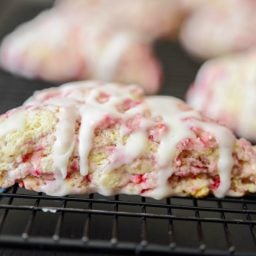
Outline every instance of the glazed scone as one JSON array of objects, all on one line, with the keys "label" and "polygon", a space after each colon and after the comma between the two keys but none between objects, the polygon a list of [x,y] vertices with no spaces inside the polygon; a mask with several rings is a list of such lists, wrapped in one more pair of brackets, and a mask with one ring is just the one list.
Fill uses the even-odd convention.
[{"label": "glazed scone", "polygon": [[125,83],[135,83],[143,86],[146,92],[150,94],[155,92],[159,89],[161,81],[161,69],[160,64],[154,55],[151,44],[146,38],[128,30],[114,29],[106,23],[94,22],[88,17],[74,13],[70,14],[56,8],[52,8],[41,13],[32,20],[21,25],[3,39],[0,49],[0,60],[1,66],[9,72],[29,78],[37,78],[54,82],[62,82],[74,80],[95,79],[107,81],[113,81]]},{"label": "glazed scone", "polygon": [[195,10],[184,23],[180,32],[180,40],[185,49],[194,56],[205,59],[231,52],[244,50],[256,45],[256,19],[255,15],[256,9],[256,1],[250,0],[215,0],[213,1],[208,1],[203,5]]},{"label": "glazed scone", "polygon": [[242,53],[238,53],[210,60],[205,63],[200,69],[195,79],[194,83],[189,90],[187,96],[187,101],[190,105],[204,114],[226,125],[235,131],[239,136],[244,137],[253,141],[256,141],[256,123],[254,116],[256,109],[255,95],[256,93],[256,49]]},{"label": "glazed scone", "polygon": [[256,191],[256,152],[249,142],[242,140],[237,140],[230,130],[206,118],[186,105],[183,101],[172,97],[164,96],[145,97],[142,90],[138,86],[132,85],[125,87],[118,84],[106,84],[94,81],[67,84],[57,88],[52,88],[37,92],[19,108],[10,111],[0,117],[0,158],[1,187],[8,187],[16,183],[30,190],[44,192],[49,195],[61,196],[71,194],[92,193],[96,192],[105,195],[112,195],[121,193],[145,196],[159,199],[170,196],[188,196],[201,197],[210,194],[220,197],[227,195],[241,196],[247,193]]}]

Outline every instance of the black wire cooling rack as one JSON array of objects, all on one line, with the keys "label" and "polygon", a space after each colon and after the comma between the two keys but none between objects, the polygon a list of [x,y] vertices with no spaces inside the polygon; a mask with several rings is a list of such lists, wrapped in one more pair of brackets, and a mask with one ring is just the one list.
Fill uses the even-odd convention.
[{"label": "black wire cooling rack", "polygon": [[39,247],[70,250],[111,253],[150,254],[160,255],[169,254],[196,255],[200,254],[209,255],[255,255],[256,249],[256,243],[254,227],[256,223],[256,196],[251,196],[239,199],[235,198],[216,199],[212,197],[204,199],[182,198],[170,198],[160,201],[142,197],[128,196],[102,197],[94,194],[80,196],[52,197],[37,193],[26,191],[15,186],[9,190],[0,194],[0,245],[23,247]]}]

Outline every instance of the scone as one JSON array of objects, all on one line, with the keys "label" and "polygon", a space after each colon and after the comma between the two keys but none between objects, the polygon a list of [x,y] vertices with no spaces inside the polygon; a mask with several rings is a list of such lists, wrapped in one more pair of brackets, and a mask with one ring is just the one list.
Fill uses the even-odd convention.
[{"label": "scone", "polygon": [[187,96],[187,100],[190,105],[204,114],[226,125],[235,131],[238,135],[254,141],[256,141],[256,121],[254,118],[256,111],[256,103],[255,99],[256,91],[256,49],[243,53],[239,53],[218,58],[207,61],[201,68],[198,73],[193,84],[189,90]]},{"label": "scone", "polygon": [[159,88],[161,81],[161,67],[153,52],[150,42],[142,36],[127,30],[114,29],[106,24],[91,21],[90,17],[76,15],[75,13],[70,14],[56,8],[44,11],[32,20],[21,25],[10,34],[5,37],[0,48],[0,63],[3,68],[13,73],[29,78],[38,78],[49,81],[54,82],[89,79],[89,78],[126,83],[135,83],[143,86],[147,93],[155,93]]},{"label": "scone", "polygon": [[216,0],[212,1],[208,1],[203,5],[195,10],[184,23],[181,29],[180,36],[180,40],[185,49],[194,56],[204,59],[210,58],[216,56],[222,55],[226,53],[244,50],[256,45],[256,19],[255,15],[256,9],[256,1],[250,0]]},{"label": "scone", "polygon": [[125,194],[138,195],[159,199],[170,196],[188,196],[201,197],[212,193],[219,198],[226,195],[241,196],[247,193],[256,191],[256,151],[247,140],[237,140],[230,130],[206,118],[186,105],[183,101],[172,97],[164,96],[145,97],[140,87],[133,85],[125,87],[118,84],[106,84],[94,81],[67,84],[57,88],[52,88],[37,92],[20,107],[9,111],[0,117],[0,186],[6,188],[16,183],[28,189],[56,196],[97,192],[103,195]]}]

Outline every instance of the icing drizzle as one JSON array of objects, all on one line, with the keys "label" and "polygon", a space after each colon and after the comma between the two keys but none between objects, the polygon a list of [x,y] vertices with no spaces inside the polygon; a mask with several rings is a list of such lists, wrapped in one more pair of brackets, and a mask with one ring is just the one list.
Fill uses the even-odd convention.
[{"label": "icing drizzle", "polygon": [[[200,121],[200,114],[194,110],[182,111],[177,107],[181,101],[172,97],[162,96],[153,96],[146,99],[146,100],[154,114],[162,116],[168,127],[169,131],[162,139],[158,151],[158,156],[160,167],[166,166],[166,164],[171,162],[175,156],[176,146],[182,141],[188,138],[195,138],[195,134],[191,131],[190,127],[196,127],[201,128],[214,136],[219,146],[219,153],[218,168],[220,179],[220,185],[214,192],[215,197],[222,197],[228,192],[230,185],[231,172],[233,165],[232,151],[235,143],[235,136],[226,128],[216,124],[208,122]],[[170,187],[165,184],[161,189],[163,193],[161,197],[169,191]],[[169,178],[172,174],[172,169],[166,171],[166,167],[162,172],[168,173]],[[190,118],[189,124],[183,120],[186,118]]]},{"label": "icing drizzle", "polygon": [[107,45],[103,52],[103,54],[100,61],[98,66],[97,67],[97,77],[105,81],[110,81],[112,77],[113,77],[119,63],[120,58],[124,55],[123,54],[130,45],[135,42],[134,36],[131,35],[127,33],[121,32],[123,33],[118,33],[112,37],[110,41]]},{"label": "icing drizzle", "polygon": [[0,129],[0,136],[4,136],[6,134],[23,128],[25,124],[25,114],[22,112],[14,112],[16,113],[12,113],[12,118],[8,118],[8,115],[6,119],[1,122]]},{"label": "icing drizzle", "polygon": [[76,108],[72,105],[68,105],[64,108],[60,108],[59,121],[57,127],[55,137],[56,135],[56,140],[53,147],[53,166],[56,170],[60,171],[62,178],[65,178],[67,174],[67,168],[70,157],[73,152],[75,144],[75,129],[76,119],[78,118],[78,114]]}]

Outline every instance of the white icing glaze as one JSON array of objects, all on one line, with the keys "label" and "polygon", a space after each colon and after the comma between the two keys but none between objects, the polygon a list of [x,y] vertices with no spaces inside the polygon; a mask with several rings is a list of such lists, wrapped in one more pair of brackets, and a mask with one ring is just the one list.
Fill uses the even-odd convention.
[{"label": "white icing glaze", "polygon": [[97,22],[94,27],[89,27],[81,31],[83,40],[86,44],[81,44],[81,53],[86,61],[89,71],[94,78],[104,81],[112,81],[119,66],[121,58],[128,49],[134,47],[142,42],[146,42],[148,41],[144,38],[139,37],[136,33],[127,30],[123,31],[119,29],[114,30],[107,26],[101,22]]},{"label": "white icing glaze", "polygon": [[48,182],[44,185],[43,185],[40,187],[41,191],[49,195],[54,196],[62,196],[70,194],[71,191],[67,183],[66,184],[62,178],[57,179],[52,181],[46,181]]},{"label": "white icing glaze", "polygon": [[14,113],[12,113],[11,117],[6,117],[6,119],[4,121],[0,122],[0,136],[4,136],[5,134],[13,132],[13,131],[23,129],[23,128],[25,124],[25,118],[26,118],[24,110],[23,112],[18,111]]},{"label": "white icing glaze", "polygon": [[141,131],[139,132],[135,132],[135,133],[130,135],[125,145],[124,146],[124,154],[131,158],[133,160],[135,159],[143,153],[146,145],[147,139],[145,132]]},{"label": "white icing glaze", "polygon": [[127,48],[134,42],[134,38],[131,34],[123,32],[119,32],[111,38],[111,39],[107,45],[104,49],[102,54],[100,58],[100,62],[98,64],[96,73],[96,77],[105,81],[110,81],[113,77],[114,75],[120,59]]},{"label": "white icing glaze", "polygon": [[97,109],[90,106],[86,106],[86,107],[80,109],[81,119],[81,125],[79,135],[79,147],[80,167],[80,171],[81,175],[87,175],[89,170],[89,166],[88,161],[89,154],[92,147],[93,139],[94,135],[94,131],[98,123],[103,119],[106,114],[107,113]]},{"label": "white icing glaze", "polygon": [[159,169],[157,177],[159,183],[156,188],[152,193],[152,197],[159,199],[164,197],[171,193],[171,188],[168,183],[168,179],[173,173],[173,169],[171,163],[175,157],[176,149],[177,144],[183,140],[190,137],[194,137],[192,131],[186,127],[185,123],[181,120],[181,116],[177,113],[185,113],[178,110],[177,107],[178,100],[174,98],[165,96],[153,96],[147,98],[146,101],[149,106],[151,110],[153,115],[158,116],[162,116],[163,120],[167,125],[168,132],[162,137],[157,153],[158,164],[160,169]]},{"label": "white icing glaze", "polygon": [[43,207],[41,210],[45,213],[49,213],[47,212],[52,213],[56,213],[57,211],[57,209],[47,207]]},{"label": "white icing glaze", "polygon": [[192,117],[196,118],[200,117],[199,113],[195,111],[182,111],[177,108],[177,104],[182,102],[174,98],[163,96],[154,96],[152,97],[148,97],[147,102],[155,115],[161,115],[168,126],[169,131],[162,139],[158,151],[159,166],[163,168],[159,173],[159,179],[163,182],[156,191],[154,191],[156,198],[161,198],[165,196],[169,193],[171,188],[167,182],[167,178],[171,176],[173,171],[169,168],[164,168],[167,164],[171,162],[175,156],[176,147],[182,140],[195,137],[194,133],[189,128],[195,126],[200,127],[214,136],[219,146],[219,152],[218,169],[220,177],[220,184],[214,193],[216,197],[223,197],[228,192],[230,185],[230,178],[233,165],[233,159],[232,155],[235,139],[234,135],[226,128],[212,123],[203,122],[193,118],[188,124],[182,120],[187,117]]},{"label": "white icing glaze", "polygon": [[168,126],[169,131],[164,136],[161,141],[158,150],[158,158],[160,166],[165,166],[172,161],[174,156],[175,156],[176,146],[179,142],[187,138],[193,137],[193,133],[186,125],[182,120],[187,117],[199,117],[198,113],[194,111],[185,112],[178,110],[177,105],[179,103],[176,99],[165,96],[154,96],[150,97],[146,100],[150,107],[153,115],[160,115]]},{"label": "white icing glaze", "polygon": [[147,137],[145,132],[143,131],[137,131],[139,132],[135,132],[129,136],[125,144],[121,141],[116,145],[116,149],[114,153],[110,156],[109,161],[110,161],[108,165],[104,168],[104,171],[107,171],[118,168],[123,165],[131,163],[144,152],[144,150],[147,144]]},{"label": "white icing glaze", "polygon": [[235,141],[235,138],[233,134],[225,127],[223,127],[213,123],[210,123],[194,121],[196,126],[200,127],[208,132],[213,135],[217,142],[219,146],[218,166],[218,171],[220,179],[220,184],[217,189],[213,192],[216,197],[222,197],[226,195],[230,187],[231,177],[231,171],[233,167],[234,161],[232,155],[233,150]]},{"label": "white icing glaze", "polygon": [[78,116],[76,108],[74,106],[70,105],[71,106],[65,106],[64,108],[60,108],[59,119],[58,125],[57,125],[55,134],[56,138],[55,142],[53,146],[53,153],[52,151],[53,159],[53,166],[56,170],[60,172],[63,178],[65,178],[67,174],[67,168],[70,157],[73,152],[75,144],[75,126]]}]

